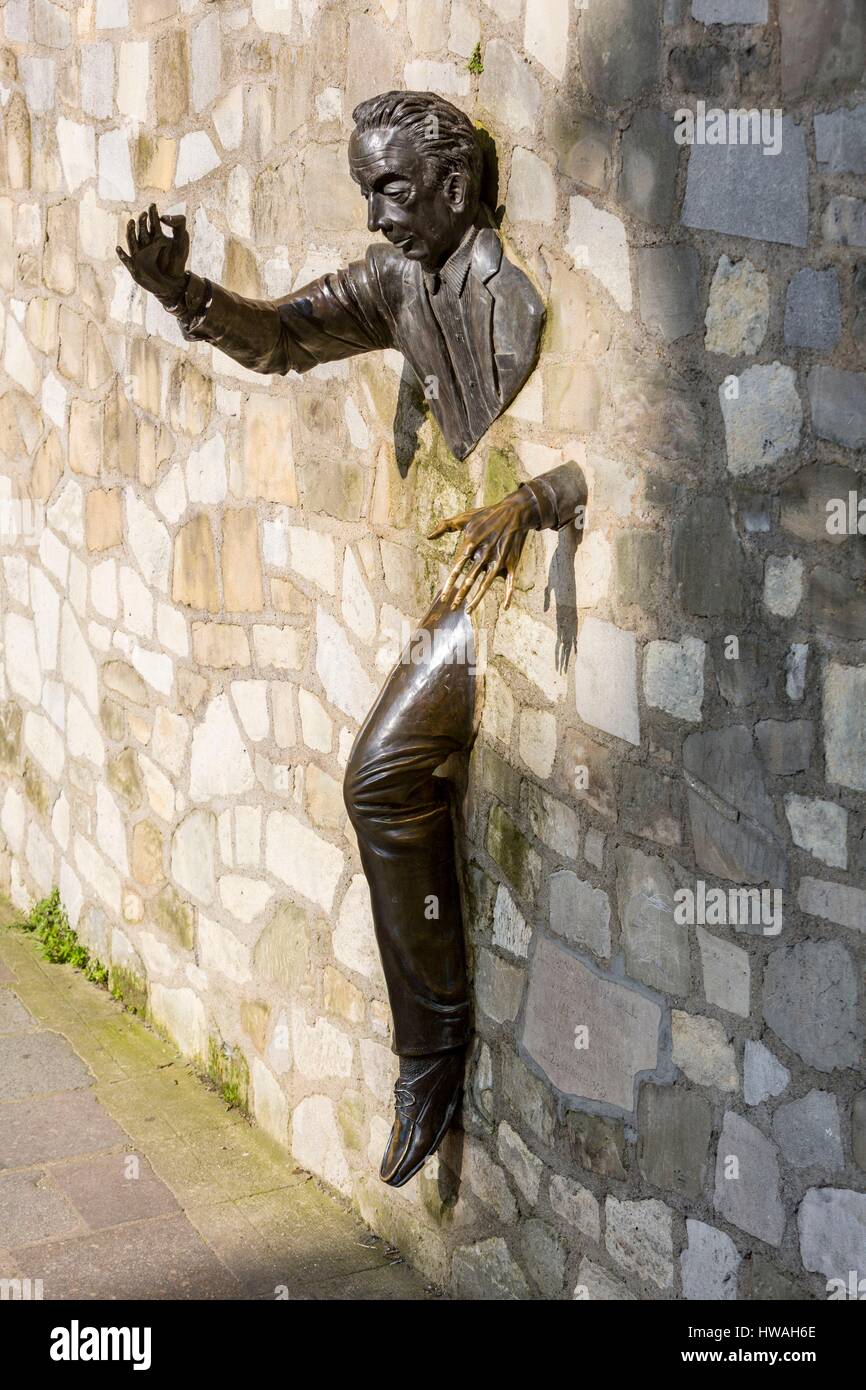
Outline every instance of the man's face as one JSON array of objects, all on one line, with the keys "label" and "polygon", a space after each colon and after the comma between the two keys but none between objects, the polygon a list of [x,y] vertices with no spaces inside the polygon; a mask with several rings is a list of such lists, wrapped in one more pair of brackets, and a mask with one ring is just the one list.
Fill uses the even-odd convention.
[{"label": "man's face", "polygon": [[462,174],[451,174],[444,180],[432,161],[423,157],[401,132],[378,129],[352,135],[349,151],[350,173],[367,201],[369,231],[379,231],[409,259],[418,261],[426,269],[436,270],[458,246],[469,222],[466,180]]}]

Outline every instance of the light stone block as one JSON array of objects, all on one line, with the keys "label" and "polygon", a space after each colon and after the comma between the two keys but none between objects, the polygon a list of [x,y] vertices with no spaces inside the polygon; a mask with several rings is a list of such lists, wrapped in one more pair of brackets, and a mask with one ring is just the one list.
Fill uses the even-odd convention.
[{"label": "light stone block", "polygon": [[597,974],[550,940],[541,940],[532,962],[522,1037],[525,1048],[560,1092],[630,1111],[634,1108],[637,1073],[653,1070],[657,1064],[661,1010],[656,1003],[619,982]]},{"label": "light stone block", "polygon": [[586,616],[580,627],[575,658],[575,685],[577,712],[584,722],[636,745],[640,744],[640,724],[637,690],[637,656],[635,635],[593,616]]},{"label": "light stone block", "polygon": [[344,868],[344,858],[342,852],[304,825],[288,812],[275,810],[269,815],[266,828],[266,845],[265,858],[268,871],[295,891],[299,892],[326,912],[330,912],[336,889]]}]

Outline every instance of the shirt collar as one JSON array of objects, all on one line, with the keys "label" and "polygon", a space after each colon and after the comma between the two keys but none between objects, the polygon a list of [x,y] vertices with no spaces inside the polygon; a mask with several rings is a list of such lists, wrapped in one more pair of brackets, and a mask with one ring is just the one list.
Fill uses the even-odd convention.
[{"label": "shirt collar", "polygon": [[468,228],[459,245],[438,272],[429,273],[425,272],[425,277],[429,291],[434,294],[438,291],[440,280],[444,280],[453,293],[458,297],[462,294],[472,259],[474,244],[479,228],[473,225]]}]

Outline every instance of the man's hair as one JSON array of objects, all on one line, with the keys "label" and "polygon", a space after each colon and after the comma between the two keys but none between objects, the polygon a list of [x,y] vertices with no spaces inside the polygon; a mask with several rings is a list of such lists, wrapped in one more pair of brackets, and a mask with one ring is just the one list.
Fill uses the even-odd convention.
[{"label": "man's hair", "polygon": [[407,143],[413,143],[422,155],[434,162],[443,178],[454,171],[465,174],[470,184],[470,203],[480,196],[483,168],[483,157],[476,130],[466,115],[445,99],[431,92],[391,91],[361,102],[352,112],[357,134],[376,129],[388,129],[400,133]]}]

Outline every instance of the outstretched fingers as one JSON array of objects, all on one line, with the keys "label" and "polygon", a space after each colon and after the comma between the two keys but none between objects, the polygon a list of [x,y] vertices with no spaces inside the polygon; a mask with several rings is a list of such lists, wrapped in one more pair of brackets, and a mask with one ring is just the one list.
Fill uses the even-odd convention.
[{"label": "outstretched fingers", "polygon": [[478,576],[487,566],[489,561],[487,555],[481,555],[466,575],[463,581],[456,590],[451,605],[452,609],[457,609],[470,591]]},{"label": "outstretched fingers", "polygon": [[442,521],[428,534],[428,539],[433,540],[437,539],[449,532],[463,529],[467,523],[480,509],[473,509]]},{"label": "outstretched fingers", "polygon": [[500,567],[494,564],[489,567],[471,600],[467,603],[466,611],[469,615],[477,608],[501,571]]},{"label": "outstretched fingers", "polygon": [[467,563],[473,556],[473,550],[465,540],[459,545],[454,561],[441,591],[441,596],[446,602],[450,600],[453,591]]}]

